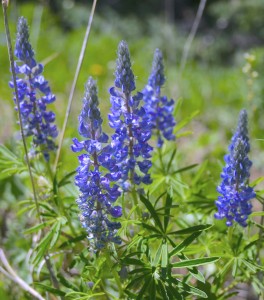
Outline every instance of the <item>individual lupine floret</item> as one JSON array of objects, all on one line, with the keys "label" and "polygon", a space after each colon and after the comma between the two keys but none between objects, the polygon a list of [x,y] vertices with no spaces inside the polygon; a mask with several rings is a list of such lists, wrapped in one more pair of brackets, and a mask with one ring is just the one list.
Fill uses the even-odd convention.
[{"label": "individual lupine floret", "polygon": [[[32,136],[33,147],[30,151],[34,153],[39,152],[43,153],[46,160],[49,160],[49,152],[56,149],[54,141],[58,134],[56,125],[52,124],[55,120],[55,112],[45,110],[47,105],[55,101],[55,97],[52,93],[48,83],[41,74],[43,71],[43,65],[37,63],[34,57],[34,52],[29,41],[29,30],[27,20],[23,17],[18,19],[17,29],[17,33],[15,51],[15,55],[18,59],[15,63],[16,80],[18,91],[18,99],[20,107],[23,129],[26,137]],[[14,82],[10,82],[10,86],[14,89]],[[15,98],[14,98],[16,106],[18,105]]]},{"label": "individual lupine floret", "polygon": [[[77,203],[81,212],[80,219],[83,226],[86,230],[91,241],[91,247],[95,250],[99,250],[105,247],[110,241],[118,244],[122,241],[117,235],[117,231],[122,225],[118,222],[111,221],[109,217],[117,218],[122,215],[122,210],[120,206],[112,206],[119,196],[120,192],[117,185],[111,182],[120,178],[120,173],[114,158],[112,148],[107,145],[103,148],[103,144],[108,142],[108,136],[102,132],[102,120],[98,106],[97,90],[95,81],[90,77],[87,82],[86,89],[83,101],[83,108],[79,117],[79,134],[87,139],[79,142],[77,138],[73,139],[72,151],[77,152],[84,150],[86,153],[82,154],[78,157],[80,165],[77,169],[77,174],[75,178],[75,184],[79,187],[80,193]],[[102,167],[108,169],[110,173],[105,174]]]},{"label": "individual lupine floret", "polygon": [[121,181],[123,189],[127,190],[130,186],[134,184],[138,185],[142,182],[146,184],[152,183],[148,172],[152,162],[150,160],[152,147],[147,143],[151,136],[151,129],[148,120],[144,117],[146,113],[144,108],[140,105],[143,97],[142,93],[138,93],[132,97],[132,93],[135,89],[135,84],[134,75],[131,68],[130,56],[128,47],[125,41],[121,41],[118,48],[118,55],[116,63],[115,82],[115,86],[110,89],[111,112],[109,115],[109,125],[116,130],[112,137],[112,146],[115,150],[115,156],[119,164],[122,175]]},{"label": "individual lupine floret", "polygon": [[151,125],[151,129],[156,133],[157,137],[157,146],[160,147],[163,145],[164,139],[169,140],[175,140],[175,135],[173,134],[173,130],[176,123],[173,116],[174,104],[173,100],[161,95],[161,88],[165,82],[164,69],[162,52],[158,49],[156,49],[153,60],[152,71],[148,80],[148,83],[144,89],[143,92],[144,107],[146,112],[146,118],[148,118]]},{"label": "individual lupine floret", "polygon": [[216,190],[223,196],[219,196],[216,205],[219,211],[215,214],[215,218],[220,219],[226,218],[226,225],[231,226],[234,221],[238,223],[243,227],[247,226],[246,220],[252,211],[252,207],[250,200],[256,196],[254,190],[249,186],[250,168],[252,164],[248,157],[248,155],[250,148],[247,125],[247,114],[246,110],[242,110],[239,119],[238,126],[232,138],[229,148],[230,154],[225,156],[225,160],[226,164],[221,175],[222,181]]}]

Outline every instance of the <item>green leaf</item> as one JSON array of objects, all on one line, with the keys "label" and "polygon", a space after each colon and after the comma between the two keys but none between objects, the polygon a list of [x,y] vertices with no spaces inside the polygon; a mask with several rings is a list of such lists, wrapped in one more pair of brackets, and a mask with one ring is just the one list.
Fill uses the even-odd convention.
[{"label": "green leaf", "polygon": [[250,186],[253,187],[254,187],[260,183],[264,180],[264,176],[260,177],[255,180],[251,182]]},{"label": "green leaf", "polygon": [[202,232],[203,231],[197,231],[199,232],[194,232],[192,235],[187,238],[173,249],[169,254],[170,258],[171,257],[177,254],[182,251],[194,241]]},{"label": "green leaf", "polygon": [[19,158],[12,152],[6,147],[4,145],[0,145],[0,180],[4,179],[27,170],[27,168]]},{"label": "green leaf", "polygon": [[61,187],[66,185],[71,182],[67,180],[69,179],[69,178],[77,172],[75,171],[73,171],[69,173],[64,176],[58,183],[58,187]]},{"label": "green leaf", "polygon": [[164,224],[164,229],[166,232],[169,222],[170,216],[170,212],[172,204],[172,197],[170,197],[169,193],[166,198],[165,209]]},{"label": "green leaf", "polygon": [[155,255],[155,257],[153,261],[152,265],[156,267],[159,263],[161,257],[162,249],[163,244],[161,242],[160,244],[157,251]]},{"label": "green leaf", "polygon": [[126,290],[128,290],[133,286],[139,283],[140,283],[145,279],[146,275],[144,274],[140,276],[138,276],[134,279],[130,281],[128,285],[126,286]]},{"label": "green leaf", "polygon": [[237,277],[236,276],[238,265],[238,260],[235,256],[233,262],[232,275],[233,277]]},{"label": "green leaf", "polygon": [[165,288],[163,284],[164,283],[159,280],[158,283],[158,287],[159,287],[158,291],[162,297],[163,299],[164,300],[170,300],[170,299]]},{"label": "green leaf", "polygon": [[203,274],[195,267],[191,268],[188,268],[188,269],[192,276],[198,280],[199,281],[205,283],[205,279]]},{"label": "green leaf", "polygon": [[52,238],[52,231],[49,231],[46,235],[39,243],[36,247],[35,249],[36,253],[35,258],[34,256],[33,263],[34,265],[38,265],[38,264],[43,258],[48,249],[50,242]]},{"label": "green leaf", "polygon": [[214,225],[208,224],[204,224],[206,225],[198,225],[184,229],[168,233],[170,235],[182,235],[189,234],[194,232],[203,231],[208,229],[212,227]]},{"label": "green leaf", "polygon": [[152,279],[148,289],[150,298],[152,300],[156,300],[156,284],[154,279]]},{"label": "green leaf", "polygon": [[25,230],[23,233],[26,234],[30,234],[38,231],[43,228],[48,226],[49,225],[50,225],[56,221],[56,219],[52,220],[42,223],[36,225],[30,228]]},{"label": "green leaf", "polygon": [[201,178],[207,170],[208,168],[208,161],[204,161],[200,166],[200,167],[192,181],[192,184],[194,185],[198,184],[197,183]]},{"label": "green leaf", "polygon": [[143,266],[144,264],[142,261],[134,258],[126,258],[122,260],[122,263],[126,265],[136,265]]},{"label": "green leaf", "polygon": [[263,216],[264,216],[264,211],[257,211],[259,212],[255,212],[251,213],[250,217]]},{"label": "green leaf", "polygon": [[242,262],[253,271],[255,272],[257,269],[260,270],[264,271],[264,267],[263,267],[252,262],[246,259],[242,259]]},{"label": "green leaf", "polygon": [[53,247],[57,241],[59,237],[61,226],[61,221],[60,219],[55,223],[54,223],[50,230],[45,236],[39,243],[35,248],[36,254],[33,260],[33,264],[36,265],[42,260],[48,249]]},{"label": "green leaf", "polygon": [[186,131],[179,133],[176,134],[176,139],[178,139],[182,137],[187,137],[185,136],[193,135],[194,132],[189,130],[187,131]]},{"label": "green leaf", "polygon": [[128,273],[131,275],[139,273],[142,273],[147,274],[151,273],[151,268],[149,267],[144,267],[142,268],[138,268],[131,271]]},{"label": "green leaf", "polygon": [[201,290],[190,285],[186,283],[180,281],[174,278],[171,278],[172,282],[176,284],[176,285],[184,290],[184,292],[198,296],[202,298],[208,298],[206,293]]},{"label": "green leaf", "polygon": [[140,224],[145,228],[151,231],[153,231],[161,235],[163,234],[160,230],[153,226],[145,223],[143,222]]},{"label": "green leaf", "polygon": [[61,296],[65,296],[66,294],[66,293],[62,291],[49,286],[41,283],[35,282],[34,285],[45,291],[47,291],[55,295]]},{"label": "green leaf", "polygon": [[104,292],[100,292],[93,294],[89,294],[81,292],[77,292],[73,291],[74,292],[70,292],[65,295],[66,298],[70,297],[77,300],[86,300],[93,299],[95,297],[100,297],[105,295],[105,293]]},{"label": "green leaf", "polygon": [[177,124],[174,129],[174,133],[178,131],[188,124],[195,116],[199,114],[199,110],[196,110],[187,117],[182,120],[178,123]]},{"label": "green leaf", "polygon": [[190,165],[186,167],[179,169],[171,173],[172,174],[174,175],[178,173],[181,173],[188,170],[195,168],[195,167],[199,165],[197,164],[194,164]]},{"label": "green leaf", "polygon": [[165,244],[162,244],[162,249],[161,264],[161,268],[167,268],[168,264],[168,247],[167,243],[163,243]]},{"label": "green leaf", "polygon": [[161,230],[163,233],[163,228],[161,222],[157,213],[156,212],[156,211],[150,201],[142,195],[140,195],[140,199],[146,207],[150,213],[155,222],[155,223]]},{"label": "green leaf", "polygon": [[219,274],[221,277],[224,277],[225,275],[231,267],[233,263],[234,258],[235,257],[231,258],[232,259],[228,261],[220,271]]},{"label": "green leaf", "polygon": [[63,248],[69,246],[73,243],[75,244],[77,242],[84,240],[87,236],[87,234],[85,233],[83,234],[78,236],[74,238],[70,238],[69,240],[62,243],[59,247],[59,248]]},{"label": "green leaf", "polygon": [[56,243],[59,237],[61,229],[62,223],[61,219],[54,224],[54,228],[52,228],[53,234],[50,245],[49,247],[52,248],[53,248],[53,247]]},{"label": "green leaf", "polygon": [[170,168],[172,164],[173,160],[175,157],[177,151],[177,147],[176,149],[174,149],[170,158],[167,168],[167,173],[169,173]]},{"label": "green leaf", "polygon": [[143,296],[149,285],[150,285],[152,277],[151,276],[147,276],[146,278],[145,276],[145,281],[136,299],[138,300],[142,300],[143,298]]},{"label": "green leaf", "polygon": [[204,258],[192,259],[175,263],[174,263],[171,265],[175,268],[179,268],[190,267],[204,265],[206,264],[215,262],[219,260],[221,258],[219,257],[208,257]]},{"label": "green leaf", "polygon": [[73,290],[78,291],[78,287],[73,284],[73,282],[71,282],[65,278],[62,274],[58,273],[57,276],[61,284],[66,287]]}]

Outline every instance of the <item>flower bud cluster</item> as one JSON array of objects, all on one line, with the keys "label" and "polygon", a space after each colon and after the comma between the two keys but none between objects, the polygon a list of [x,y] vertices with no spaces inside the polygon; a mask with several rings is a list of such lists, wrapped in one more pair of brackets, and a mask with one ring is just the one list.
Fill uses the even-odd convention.
[{"label": "flower bud cluster", "polygon": [[250,148],[247,125],[247,114],[246,110],[242,110],[240,113],[238,125],[236,131],[233,136],[229,148],[230,153],[224,157],[226,164],[221,175],[222,181],[216,190],[221,194],[216,202],[216,205],[219,211],[215,214],[215,218],[220,219],[226,218],[226,225],[231,226],[234,221],[238,223],[243,227],[247,226],[246,220],[252,211],[252,207],[250,200],[255,197],[255,191],[249,186],[250,168],[253,163],[249,160],[248,155]]},{"label": "flower bud cluster", "polygon": [[155,131],[157,138],[157,146],[160,147],[163,145],[164,139],[169,140],[175,140],[175,136],[173,133],[173,129],[176,123],[173,116],[174,102],[172,99],[170,100],[165,96],[161,96],[161,88],[165,82],[164,69],[162,52],[158,49],[156,49],[153,60],[152,71],[147,84],[143,91],[144,108],[146,112],[145,118],[149,118],[148,122],[151,126],[152,131]]},{"label": "flower bud cluster", "polygon": [[[56,125],[53,124],[55,120],[55,114],[51,111],[47,111],[46,106],[55,101],[55,97],[52,93],[47,81],[45,79],[42,74],[43,70],[43,65],[37,63],[34,57],[34,52],[29,41],[29,30],[27,22],[25,18],[21,17],[18,21],[17,28],[17,34],[15,50],[15,56],[19,59],[15,63],[16,81],[18,92],[18,99],[20,107],[23,128],[24,130],[25,136],[33,136],[33,147],[32,152],[42,152],[46,160],[49,160],[49,152],[56,148],[54,141],[58,134]],[[14,82],[10,82],[10,86],[14,89]],[[18,105],[15,98],[15,105]]]},{"label": "flower bud cluster", "polygon": [[[119,187],[112,182],[120,179],[121,174],[113,156],[113,150],[109,145],[103,146],[108,140],[108,136],[102,132],[102,120],[98,106],[97,90],[95,81],[90,77],[87,82],[86,89],[83,101],[83,108],[79,117],[79,134],[87,139],[83,141],[79,141],[74,137],[72,148],[73,152],[86,151],[78,157],[80,165],[77,169],[77,174],[75,178],[75,184],[79,187],[80,193],[77,203],[81,212],[80,220],[83,226],[86,230],[91,241],[91,245],[94,250],[99,250],[105,247],[108,242],[113,242],[118,244],[121,242],[120,238],[116,235],[117,231],[122,225],[118,222],[112,221],[111,218],[119,218],[122,214],[122,210],[120,206],[114,206],[113,204],[120,195]],[[104,172],[104,169],[108,169],[109,173]]]}]

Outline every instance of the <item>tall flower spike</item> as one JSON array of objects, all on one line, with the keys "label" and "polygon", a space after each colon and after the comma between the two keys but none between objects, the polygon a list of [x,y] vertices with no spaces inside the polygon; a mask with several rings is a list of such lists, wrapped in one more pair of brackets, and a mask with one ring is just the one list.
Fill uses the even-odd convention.
[{"label": "tall flower spike", "polygon": [[165,82],[164,69],[162,52],[158,49],[156,49],[153,60],[152,71],[149,78],[148,83],[144,89],[143,92],[144,107],[146,111],[146,118],[148,118],[151,125],[151,129],[156,133],[157,137],[157,146],[160,147],[163,145],[164,139],[169,140],[175,140],[175,136],[173,133],[173,129],[176,123],[173,116],[174,102],[172,99],[170,100],[165,96],[161,96],[161,88]]},{"label": "tall flower spike", "polygon": [[[43,71],[43,65],[37,63],[34,57],[34,52],[29,41],[29,30],[26,18],[22,17],[18,19],[17,30],[17,34],[15,50],[15,56],[19,59],[15,63],[16,81],[18,89],[18,95],[23,127],[26,136],[32,136],[33,138],[32,142],[33,146],[31,150],[33,153],[42,152],[46,160],[49,160],[49,152],[56,149],[54,141],[58,134],[56,125],[52,124],[55,120],[55,114],[51,111],[46,111],[46,105],[55,101],[55,96],[53,95],[47,82],[41,74]],[[10,86],[14,89],[14,83],[10,81]],[[16,106],[18,104],[14,98]]]},{"label": "tall flower spike", "polygon": [[238,223],[243,227],[247,226],[246,220],[251,213],[252,207],[250,200],[256,196],[254,190],[249,186],[250,168],[252,164],[248,157],[248,155],[250,148],[247,125],[247,113],[245,109],[240,112],[238,126],[233,136],[229,147],[230,153],[224,157],[226,164],[221,175],[222,181],[216,190],[221,194],[216,202],[216,205],[219,211],[215,214],[215,218],[220,219],[226,218],[226,225],[231,226],[234,221]]},{"label": "tall flower spike", "polygon": [[[96,83],[91,76],[87,82],[85,89],[85,93],[83,101],[83,108],[79,117],[79,134],[87,139],[79,142],[77,138],[73,139],[72,151],[77,152],[84,150],[86,153],[82,154],[78,157],[80,165],[77,169],[77,174],[75,178],[75,184],[79,187],[80,193],[77,203],[81,212],[80,219],[83,226],[86,230],[91,241],[91,247],[95,251],[104,248],[110,241],[119,244],[121,241],[117,235],[117,231],[122,225],[118,222],[113,222],[110,217],[117,218],[122,215],[122,210],[120,206],[112,206],[120,194],[117,185],[110,182],[120,178],[120,173],[115,160],[113,157],[112,148],[108,146],[103,147],[103,143],[107,143],[108,137],[102,130],[102,120],[98,106],[98,101]],[[110,173],[105,174],[101,167],[108,169]]]},{"label": "tall flower spike", "polygon": [[123,41],[121,41],[118,48],[118,55],[116,63],[115,82],[115,86],[110,89],[111,112],[109,115],[109,125],[116,130],[112,137],[112,146],[115,151],[115,155],[122,174],[121,182],[124,190],[128,190],[132,184],[138,185],[142,182],[148,185],[151,181],[148,171],[151,166],[151,161],[147,158],[151,157],[150,153],[153,148],[148,145],[148,141],[151,136],[150,124],[148,122],[144,117],[146,113],[143,107],[140,106],[142,95],[140,92],[133,96],[131,94],[135,87],[134,75],[131,68],[130,56],[127,44]]}]

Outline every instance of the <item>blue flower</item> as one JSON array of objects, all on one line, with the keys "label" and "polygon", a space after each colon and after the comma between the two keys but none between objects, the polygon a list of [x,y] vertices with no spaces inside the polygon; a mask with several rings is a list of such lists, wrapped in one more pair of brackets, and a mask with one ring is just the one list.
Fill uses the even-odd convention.
[{"label": "blue flower", "polygon": [[[80,193],[77,203],[81,212],[80,218],[82,225],[86,230],[91,241],[91,247],[95,250],[99,250],[103,248],[110,242],[120,244],[121,240],[117,235],[117,231],[121,226],[121,224],[112,220],[112,218],[119,218],[122,214],[122,210],[120,206],[114,206],[113,204],[121,194],[117,185],[112,182],[119,180],[121,175],[115,159],[113,155],[114,151],[110,145],[102,145],[108,141],[108,136],[102,132],[102,120],[98,104],[97,90],[95,81],[90,77],[87,82],[83,102],[83,107],[79,117],[79,131],[80,135],[87,139],[80,141],[76,138],[73,139],[72,151],[77,152],[84,150],[86,153],[82,154],[78,157],[80,165],[77,169],[77,174],[75,178],[75,184],[79,187]],[[109,173],[104,173],[104,168],[108,169]]]},{"label": "blue flower", "polygon": [[158,49],[156,49],[153,60],[152,71],[147,84],[143,91],[144,106],[146,113],[146,118],[149,118],[149,122],[151,126],[152,131],[156,132],[157,138],[157,146],[160,147],[163,145],[164,139],[169,140],[175,140],[175,135],[173,134],[173,130],[176,123],[173,116],[174,105],[174,101],[172,99],[170,100],[165,96],[161,96],[161,88],[165,82],[163,59],[162,52]]},{"label": "blue flower", "polygon": [[144,118],[146,111],[141,105],[143,94],[139,93],[132,95],[132,93],[135,89],[135,84],[134,75],[131,68],[130,56],[128,47],[125,41],[121,41],[118,48],[118,55],[116,64],[115,81],[115,86],[110,89],[111,112],[109,115],[109,125],[116,131],[113,135],[111,144],[115,151],[115,155],[119,168],[121,171],[121,183],[124,190],[127,190],[134,184],[138,185],[142,182],[146,184],[151,183],[150,175],[148,173],[151,164],[150,160],[152,148],[148,143],[151,136],[151,128],[148,119]]},{"label": "blue flower", "polygon": [[252,164],[248,157],[248,155],[250,148],[247,126],[247,113],[245,109],[240,112],[238,126],[232,138],[229,148],[230,153],[224,157],[226,164],[221,175],[222,181],[216,190],[221,194],[216,202],[216,205],[219,211],[215,214],[215,218],[220,219],[226,218],[226,225],[231,226],[234,221],[238,223],[243,227],[247,226],[246,220],[252,211],[252,207],[250,200],[256,196],[254,190],[249,186],[250,168]]},{"label": "blue flower", "polygon": [[[52,93],[47,81],[45,79],[41,74],[43,71],[43,65],[37,63],[34,57],[34,52],[29,41],[29,31],[27,22],[25,18],[21,17],[18,21],[17,28],[17,34],[15,50],[15,54],[18,59],[15,63],[16,80],[18,91],[18,97],[22,120],[22,125],[24,130],[25,136],[32,136],[33,149],[30,151],[33,153],[41,152],[46,160],[49,160],[49,152],[56,149],[54,141],[58,134],[56,125],[52,124],[55,120],[55,114],[51,111],[46,111],[46,105],[55,101],[55,97]],[[14,82],[10,82],[10,86],[14,89]],[[16,106],[16,99],[14,98]]]}]

